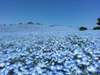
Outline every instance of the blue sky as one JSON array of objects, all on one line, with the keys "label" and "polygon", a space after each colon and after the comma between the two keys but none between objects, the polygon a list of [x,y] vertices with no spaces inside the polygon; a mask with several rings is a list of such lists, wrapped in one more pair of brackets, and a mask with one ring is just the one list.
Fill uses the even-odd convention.
[{"label": "blue sky", "polygon": [[99,17],[100,17],[100,0],[0,0],[0,21],[1,25],[3,23],[9,24],[11,23],[26,22],[31,20],[35,22],[40,22],[44,24],[51,24],[68,25],[95,25],[96,21],[96,18]]}]

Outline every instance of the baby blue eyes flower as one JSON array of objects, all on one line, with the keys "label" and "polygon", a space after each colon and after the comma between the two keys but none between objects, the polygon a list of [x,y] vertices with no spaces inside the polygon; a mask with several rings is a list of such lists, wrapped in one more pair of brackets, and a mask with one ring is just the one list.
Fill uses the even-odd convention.
[{"label": "baby blue eyes flower", "polygon": [[100,49],[97,49],[95,45],[90,43],[92,42],[88,40],[88,42],[86,39],[78,37],[79,36],[68,36],[61,38],[55,38],[56,36],[54,37],[48,37],[45,39],[39,38],[39,39],[36,37],[32,37],[29,39],[18,39],[11,41],[5,41],[5,42],[0,40],[0,44],[3,44],[1,45],[0,46],[0,74],[2,75],[6,75],[9,73],[21,75],[27,74],[28,75],[75,75],[73,74],[80,75],[85,74],[89,75],[89,73],[91,73],[93,74],[99,71],[100,70],[99,65],[100,67],[99,55],[100,57]]}]

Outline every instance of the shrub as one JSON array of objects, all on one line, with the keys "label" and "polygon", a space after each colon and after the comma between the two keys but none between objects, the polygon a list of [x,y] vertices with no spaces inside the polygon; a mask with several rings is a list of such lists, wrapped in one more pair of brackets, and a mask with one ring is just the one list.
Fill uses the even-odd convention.
[{"label": "shrub", "polygon": [[97,25],[100,25],[100,18],[97,18]]},{"label": "shrub", "polygon": [[19,24],[23,24],[21,21]]},{"label": "shrub", "polygon": [[92,29],[94,30],[100,30],[100,26],[97,26]]},{"label": "shrub", "polygon": [[85,27],[80,27],[79,30],[82,31],[87,30],[87,28]]},{"label": "shrub", "polygon": [[26,23],[28,24],[35,24],[31,21],[30,21],[28,22]]},{"label": "shrub", "polygon": [[2,24],[5,26],[6,26],[6,24]]},{"label": "shrub", "polygon": [[11,26],[14,24],[9,24]]},{"label": "shrub", "polygon": [[43,25],[41,23],[37,22],[36,25]]}]

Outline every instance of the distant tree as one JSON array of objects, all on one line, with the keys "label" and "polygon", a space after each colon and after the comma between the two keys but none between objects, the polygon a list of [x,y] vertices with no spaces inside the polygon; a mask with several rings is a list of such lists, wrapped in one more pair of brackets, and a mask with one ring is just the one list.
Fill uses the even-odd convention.
[{"label": "distant tree", "polygon": [[48,25],[51,27],[55,27],[55,25],[51,24],[53,25]]},{"label": "distant tree", "polygon": [[26,23],[28,24],[35,24],[31,21],[30,21],[28,22]]},{"label": "distant tree", "polygon": [[23,24],[21,21],[19,24]]},{"label": "distant tree", "polygon": [[6,24],[2,24],[5,26],[6,26]]},{"label": "distant tree", "polygon": [[97,26],[92,29],[94,30],[100,30],[100,26]]},{"label": "distant tree", "polygon": [[14,24],[9,24],[11,26]]},{"label": "distant tree", "polygon": [[41,23],[37,22],[36,25],[43,25]]},{"label": "distant tree", "polygon": [[97,25],[100,25],[100,18],[97,18]]},{"label": "distant tree", "polygon": [[79,28],[80,32],[81,31],[87,30],[87,28],[82,26],[82,27]]}]

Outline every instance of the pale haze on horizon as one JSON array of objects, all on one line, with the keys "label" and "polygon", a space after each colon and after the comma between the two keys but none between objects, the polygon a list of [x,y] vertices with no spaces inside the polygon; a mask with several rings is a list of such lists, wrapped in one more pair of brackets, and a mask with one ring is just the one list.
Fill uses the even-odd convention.
[{"label": "pale haze on horizon", "polygon": [[25,22],[29,21],[38,22],[45,24],[51,24],[68,25],[95,25],[96,23],[96,18],[100,17],[100,0],[0,0],[0,24],[8,24],[21,22]]}]

